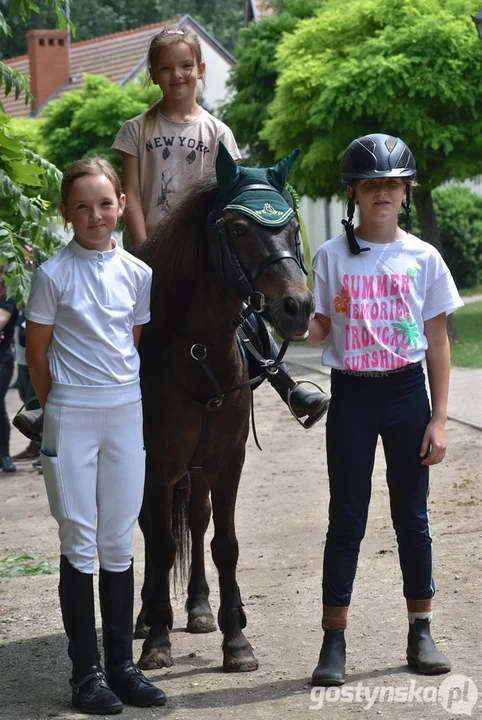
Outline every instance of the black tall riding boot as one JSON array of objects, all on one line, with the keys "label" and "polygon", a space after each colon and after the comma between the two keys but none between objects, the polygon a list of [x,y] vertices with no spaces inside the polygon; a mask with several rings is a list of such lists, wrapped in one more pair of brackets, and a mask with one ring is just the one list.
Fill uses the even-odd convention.
[{"label": "black tall riding boot", "polygon": [[122,712],[123,706],[119,699],[108,686],[100,662],[95,625],[93,586],[93,576],[76,570],[69,562],[65,556],[61,556],[60,567],[59,595],[65,631],[69,640],[68,652],[73,664],[72,687],[72,705],[88,713],[97,714],[116,714]]},{"label": "black tall riding boot", "polygon": [[[307,417],[303,424],[305,428],[310,428],[324,416],[328,409],[329,403],[329,396],[322,391],[309,391],[296,383],[291,376],[288,366],[284,362],[279,365],[277,372],[273,374],[268,374],[267,379],[285,403],[288,404],[288,395],[290,390],[290,404],[293,411],[298,418]],[[277,358],[279,349],[270,333],[264,330],[263,335],[267,347],[263,347],[259,325],[263,321],[259,316],[249,315],[247,321],[255,346],[262,355]],[[250,377],[256,377],[262,370],[260,363],[252,354],[248,352],[248,365]]]},{"label": "black tall riding boot", "polygon": [[133,663],[132,647],[133,639],[133,618],[134,586],[133,563],[125,572],[111,572],[100,568],[99,579],[99,589],[103,631],[104,655],[106,674],[110,686],[124,704],[140,707],[147,707],[164,705],[166,701],[165,693],[150,683]]}]

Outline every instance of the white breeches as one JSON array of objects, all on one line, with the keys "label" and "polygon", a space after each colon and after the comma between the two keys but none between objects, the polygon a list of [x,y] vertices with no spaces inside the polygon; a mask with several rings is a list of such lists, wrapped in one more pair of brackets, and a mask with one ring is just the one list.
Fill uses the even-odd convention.
[{"label": "white breeches", "polygon": [[51,513],[59,525],[61,552],[78,571],[92,574],[97,550],[101,568],[113,572],[122,572],[129,568],[133,555],[132,545],[135,523],[140,512],[143,496],[145,472],[145,454],[143,443],[142,409],[138,382],[115,386],[71,386],[54,383],[45,408],[41,461]]}]

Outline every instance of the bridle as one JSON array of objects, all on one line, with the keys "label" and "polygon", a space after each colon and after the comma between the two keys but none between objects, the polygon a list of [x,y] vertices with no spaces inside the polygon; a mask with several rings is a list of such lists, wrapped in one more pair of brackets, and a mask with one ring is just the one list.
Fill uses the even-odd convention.
[{"label": "bridle", "polygon": [[[288,259],[294,261],[304,274],[308,275],[304,262],[301,238],[298,230],[295,241],[295,252],[280,250],[271,254],[252,269],[245,268],[239,259],[226,230],[226,208],[231,198],[227,197],[208,217],[208,232],[215,232],[215,246],[213,250],[213,259],[216,272],[227,294],[243,299],[246,306],[236,319],[233,325],[213,341],[208,343],[194,342],[188,338],[191,358],[198,363],[215,394],[207,402],[201,403],[171,374],[181,388],[191,399],[194,403],[203,409],[203,414],[199,441],[194,455],[188,467],[188,471],[202,471],[205,452],[209,441],[210,427],[210,414],[220,408],[228,395],[261,382],[269,375],[276,374],[290,342],[285,339],[276,358],[264,357],[270,353],[266,327],[261,323],[265,335],[262,339],[262,354],[256,347],[253,333],[245,319],[253,313],[258,314],[270,308],[263,293],[254,288],[254,282],[268,267],[281,260]],[[239,328],[242,346],[255,357],[261,368],[259,376],[240,383],[235,383],[239,373],[239,362],[228,390],[222,390],[208,363],[208,352],[226,335]],[[268,189],[266,184],[253,184],[242,187],[242,191]],[[254,440],[259,447],[253,417]]]},{"label": "bridle", "polygon": [[[215,227],[216,239],[216,246],[214,254],[214,263],[216,271],[226,291],[231,295],[242,298],[256,312],[262,312],[266,306],[266,301],[263,293],[254,289],[253,284],[257,277],[272,264],[284,259],[290,259],[294,261],[306,276],[308,274],[304,262],[301,239],[299,230],[295,238],[295,253],[288,250],[281,250],[271,254],[252,269],[246,269],[242,264],[227,234],[225,221],[226,207],[232,199],[232,195],[224,199],[221,208],[212,212],[207,221]],[[253,190],[268,190],[269,186],[262,184],[252,184],[241,187],[243,193]],[[239,194],[241,190],[237,189],[235,195]],[[273,186],[272,191],[279,192]]]}]

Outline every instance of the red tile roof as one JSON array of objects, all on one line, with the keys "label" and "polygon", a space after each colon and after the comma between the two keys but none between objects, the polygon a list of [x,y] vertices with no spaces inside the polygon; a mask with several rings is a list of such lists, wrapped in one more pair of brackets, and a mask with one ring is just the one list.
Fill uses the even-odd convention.
[{"label": "red tile roof", "polygon": [[[15,102],[14,88],[7,97],[4,97],[4,85],[0,89],[0,100],[2,103],[6,112],[15,117],[28,117],[30,114],[30,105],[25,105],[25,94],[20,95],[19,99]],[[29,66],[28,55],[18,56],[7,61],[3,60],[1,61],[24,75],[29,75]]]},{"label": "red tile roof", "polygon": [[[82,84],[81,80],[82,74],[102,74],[114,82],[119,83],[142,61],[146,54],[150,38],[168,22],[175,22],[179,19],[165,20],[138,28],[110,34],[87,40],[72,43],[70,51],[70,73],[72,81],[62,92],[80,88]],[[0,98],[7,113],[14,117],[29,117],[30,109],[22,97],[15,101],[14,94],[10,93],[6,98]],[[29,75],[29,68],[28,55],[3,60],[4,63],[25,75]]]}]

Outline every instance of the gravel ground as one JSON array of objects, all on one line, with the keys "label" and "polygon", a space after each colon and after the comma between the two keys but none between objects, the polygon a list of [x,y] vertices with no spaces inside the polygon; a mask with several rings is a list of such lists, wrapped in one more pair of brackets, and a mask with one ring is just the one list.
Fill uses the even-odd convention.
[{"label": "gravel ground", "polygon": [[[457,676],[467,676],[482,689],[480,678],[480,481],[481,433],[452,421],[448,425],[449,450],[445,462],[432,472],[431,523],[435,546],[435,577],[438,589],[435,599],[433,633],[441,649],[453,659],[452,675],[432,678],[414,675],[405,665],[406,617],[394,534],[391,527],[381,447],[377,456],[368,530],[362,548],[347,637],[347,687],[354,691],[341,698],[335,688],[324,696],[310,688],[309,679],[317,660],[321,638],[320,619],[321,560],[327,521],[328,486],[324,449],[324,427],[319,425],[308,433],[296,424],[271,388],[263,386],[256,393],[257,429],[264,452],[259,452],[250,440],[237,508],[237,531],[240,547],[238,578],[248,619],[247,634],[261,665],[258,671],[245,674],[224,674],[221,669],[221,634],[190,635],[185,632],[184,597],[174,599],[173,668],[146,673],[169,697],[165,709],[124,709],[125,720],[164,718],[179,720],[254,718],[273,720],[322,716],[332,719],[381,716],[393,720],[403,717],[410,720],[455,719],[461,710],[481,718],[480,701],[471,709],[474,686],[467,680],[462,693],[448,691],[463,684]],[[50,562],[55,573],[0,579],[0,720],[33,720],[86,718],[69,708],[69,667],[57,596],[58,541],[55,522],[50,518],[43,482],[30,463],[22,463],[16,475],[0,475],[0,556],[16,557],[25,552]],[[143,569],[142,535],[136,529],[136,588],[140,592]],[[210,558],[206,561],[213,608],[216,613],[219,599],[215,569]],[[19,406],[17,391],[10,390],[8,401],[11,412]],[[13,453],[26,445],[15,430],[12,439]],[[395,703],[393,693],[399,698],[408,693],[408,701]],[[135,641],[135,657],[140,655],[141,641]]]}]

